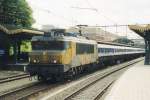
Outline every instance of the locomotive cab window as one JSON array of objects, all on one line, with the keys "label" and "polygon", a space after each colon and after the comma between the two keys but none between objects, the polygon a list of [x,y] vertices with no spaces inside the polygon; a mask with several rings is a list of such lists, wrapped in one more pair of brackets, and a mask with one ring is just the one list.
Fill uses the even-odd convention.
[{"label": "locomotive cab window", "polygon": [[32,49],[35,50],[64,50],[68,48],[69,47],[69,43],[64,41],[32,41]]}]

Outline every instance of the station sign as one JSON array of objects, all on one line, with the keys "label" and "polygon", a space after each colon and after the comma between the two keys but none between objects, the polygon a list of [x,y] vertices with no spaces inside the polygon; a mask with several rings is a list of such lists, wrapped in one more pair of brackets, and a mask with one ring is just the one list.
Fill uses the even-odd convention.
[{"label": "station sign", "polygon": [[0,49],[0,56],[4,55],[5,54],[5,50]]}]

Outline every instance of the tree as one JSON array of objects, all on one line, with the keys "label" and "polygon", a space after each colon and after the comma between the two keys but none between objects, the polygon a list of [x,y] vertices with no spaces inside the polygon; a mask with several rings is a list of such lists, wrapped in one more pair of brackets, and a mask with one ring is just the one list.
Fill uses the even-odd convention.
[{"label": "tree", "polygon": [[32,11],[28,4],[25,0],[0,0],[0,22],[4,24],[9,24],[18,26],[23,27],[29,28],[34,22],[34,20],[32,16]]},{"label": "tree", "polygon": [[126,44],[129,45],[134,46],[134,42],[133,41],[123,37],[124,38],[119,38],[113,41],[113,42],[122,44]]}]

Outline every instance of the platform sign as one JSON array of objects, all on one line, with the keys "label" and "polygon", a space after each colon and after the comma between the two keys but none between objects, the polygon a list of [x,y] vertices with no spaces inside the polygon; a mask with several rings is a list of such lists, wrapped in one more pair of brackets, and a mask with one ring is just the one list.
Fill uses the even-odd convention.
[{"label": "platform sign", "polygon": [[0,49],[0,56],[3,56],[5,54],[5,50]]}]

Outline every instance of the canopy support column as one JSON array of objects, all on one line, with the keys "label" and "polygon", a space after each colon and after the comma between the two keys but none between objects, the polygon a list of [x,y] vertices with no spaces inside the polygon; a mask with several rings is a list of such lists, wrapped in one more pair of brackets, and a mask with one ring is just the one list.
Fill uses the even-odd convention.
[{"label": "canopy support column", "polygon": [[150,65],[150,41],[145,40],[145,53],[146,51],[145,56],[145,65]]},{"label": "canopy support column", "polygon": [[150,24],[145,25],[147,26],[143,25],[145,26],[133,25],[129,25],[129,28],[133,31],[137,33],[139,35],[144,38],[145,42],[145,65],[150,65]]},{"label": "canopy support column", "polygon": [[16,42],[13,42],[13,46],[14,56],[14,60],[13,58],[15,64],[16,62],[17,64],[17,54],[18,56],[17,44]]}]

